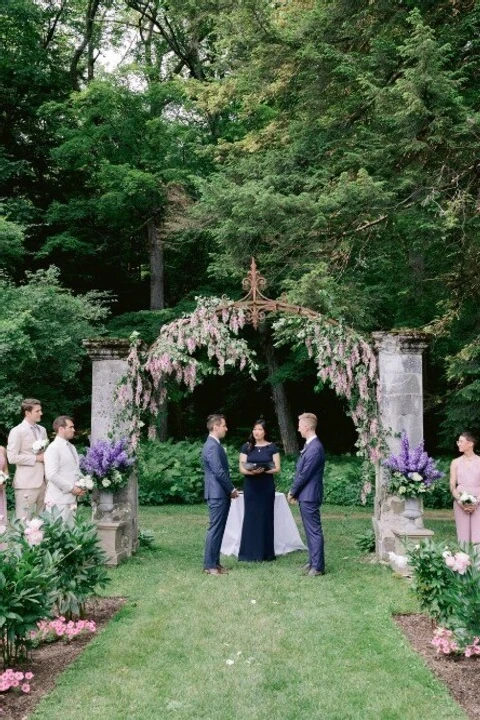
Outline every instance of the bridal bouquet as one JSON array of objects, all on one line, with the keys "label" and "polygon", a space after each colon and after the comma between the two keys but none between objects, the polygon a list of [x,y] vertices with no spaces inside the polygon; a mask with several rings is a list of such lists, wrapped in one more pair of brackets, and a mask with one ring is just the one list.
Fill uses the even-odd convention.
[{"label": "bridal bouquet", "polygon": [[0,472],[0,486],[1,486],[7,482],[9,476],[5,472],[1,471]]},{"label": "bridal bouquet", "polygon": [[32,445],[32,449],[34,453],[34,454],[38,454],[44,451],[45,450],[49,443],[48,439],[44,438],[46,439],[42,439],[34,441]]},{"label": "bridal bouquet", "polygon": [[127,484],[130,469],[137,458],[129,455],[126,437],[118,441],[99,441],[93,444],[80,459],[80,469],[89,475],[85,476],[93,483],[93,487],[102,490],[112,492],[119,489]]},{"label": "bridal bouquet", "polygon": [[405,431],[401,437],[401,449],[398,455],[391,455],[383,464],[392,471],[390,486],[390,492],[409,497],[417,497],[428,491],[437,480],[445,475],[437,469],[435,462],[423,449],[423,441],[416,449],[411,449]]}]

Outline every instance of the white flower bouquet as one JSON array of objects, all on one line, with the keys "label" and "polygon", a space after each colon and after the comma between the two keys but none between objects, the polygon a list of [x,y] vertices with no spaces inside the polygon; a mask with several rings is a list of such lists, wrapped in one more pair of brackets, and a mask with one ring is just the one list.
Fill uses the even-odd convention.
[{"label": "white flower bouquet", "polygon": [[34,454],[38,454],[44,451],[48,445],[49,443],[48,439],[44,439],[36,440],[32,445],[32,449],[34,453]]},{"label": "white flower bouquet", "polygon": [[478,502],[476,497],[470,494],[465,491],[463,491],[460,495],[457,501],[463,505],[477,505]]},{"label": "white flower bouquet", "polygon": [[94,481],[90,475],[84,475],[86,476],[82,476],[76,481],[76,486],[83,490],[90,491],[94,489],[95,485]]},{"label": "white flower bouquet", "polygon": [[4,485],[8,479],[8,474],[7,474],[2,471],[0,471],[0,486]]}]

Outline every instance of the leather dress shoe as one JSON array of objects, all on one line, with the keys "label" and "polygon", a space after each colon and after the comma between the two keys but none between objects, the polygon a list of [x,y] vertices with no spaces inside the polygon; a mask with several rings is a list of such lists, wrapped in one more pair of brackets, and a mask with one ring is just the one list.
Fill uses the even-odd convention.
[{"label": "leather dress shoe", "polygon": [[213,575],[221,575],[222,573],[216,568],[206,568],[202,571],[206,574]]},{"label": "leather dress shoe", "polygon": [[217,568],[216,568],[220,574],[228,574],[228,570],[223,566],[221,565],[217,565]]},{"label": "leather dress shoe", "polygon": [[318,576],[322,576],[325,574],[324,571],[316,570],[315,568],[311,568],[308,572],[307,575],[311,577]]}]

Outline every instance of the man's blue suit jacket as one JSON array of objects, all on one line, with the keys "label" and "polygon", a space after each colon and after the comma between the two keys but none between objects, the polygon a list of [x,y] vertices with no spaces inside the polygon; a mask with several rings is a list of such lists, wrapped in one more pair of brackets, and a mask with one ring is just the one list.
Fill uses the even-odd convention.
[{"label": "man's blue suit jacket", "polygon": [[304,446],[297,463],[294,481],[290,492],[293,497],[301,501],[308,502],[322,503],[323,495],[323,476],[325,461],[325,454],[323,446],[316,435],[309,443]]},{"label": "man's blue suit jacket", "polygon": [[227,457],[224,449],[218,441],[210,435],[204,445],[202,453],[202,459],[205,473],[204,494],[205,499],[221,498],[230,497],[234,487],[231,480]]}]

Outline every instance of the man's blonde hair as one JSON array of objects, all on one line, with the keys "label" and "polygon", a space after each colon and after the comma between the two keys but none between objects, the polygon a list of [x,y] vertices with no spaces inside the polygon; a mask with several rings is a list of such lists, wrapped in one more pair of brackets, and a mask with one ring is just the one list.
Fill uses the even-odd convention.
[{"label": "man's blonde hair", "polygon": [[303,422],[307,425],[313,430],[316,430],[318,420],[316,415],[312,413],[303,413],[298,416],[299,421]]}]

